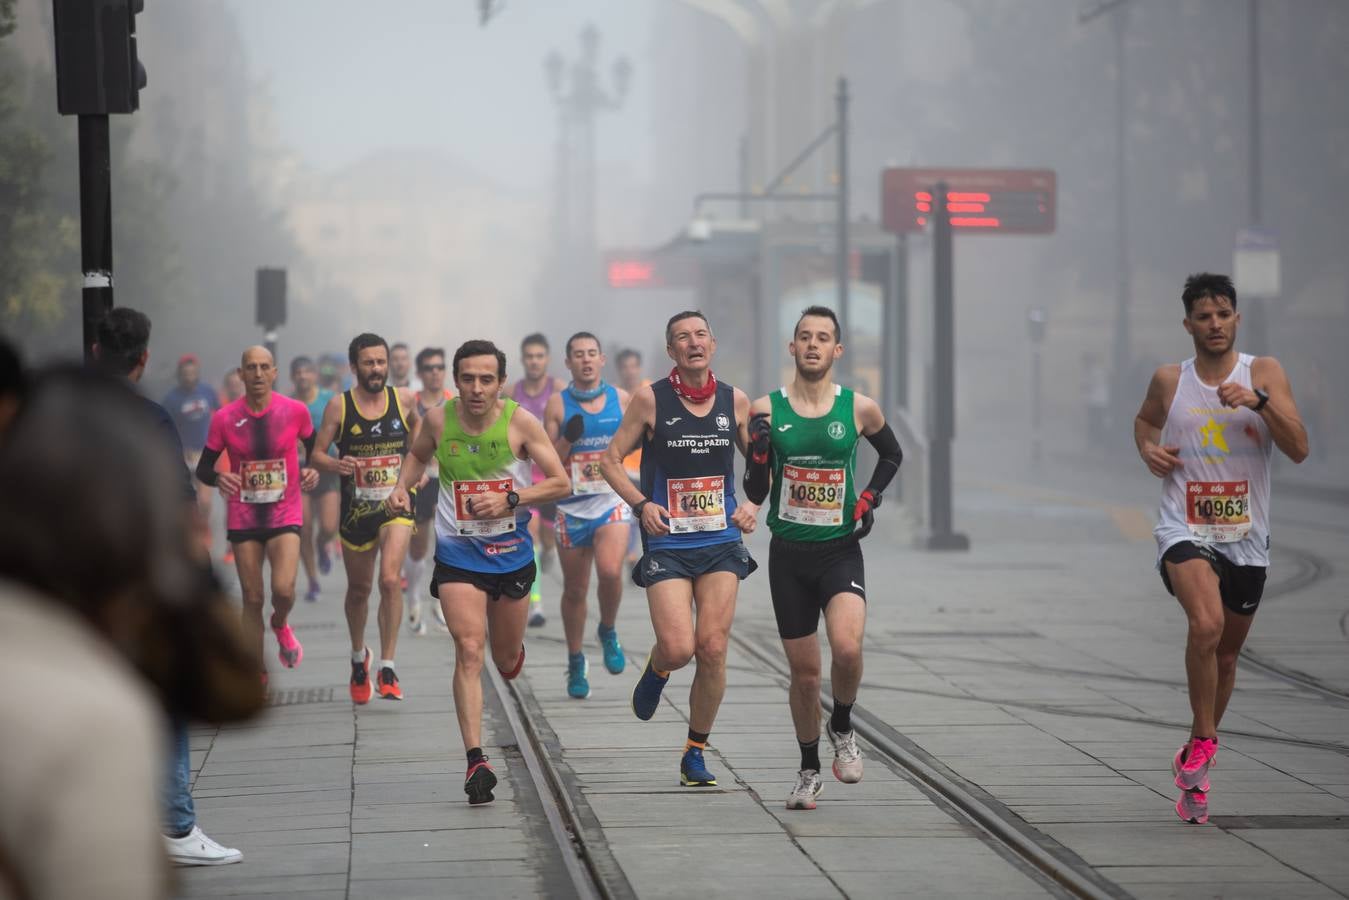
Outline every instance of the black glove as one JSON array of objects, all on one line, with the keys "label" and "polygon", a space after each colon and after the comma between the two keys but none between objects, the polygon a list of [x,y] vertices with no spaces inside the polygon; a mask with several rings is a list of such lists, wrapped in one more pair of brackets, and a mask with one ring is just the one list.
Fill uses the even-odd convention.
[{"label": "black glove", "polygon": [[754,413],[751,417],[748,429],[751,457],[753,462],[761,465],[767,462],[770,448],[771,436],[771,426],[768,413]]},{"label": "black glove", "polygon": [[874,511],[881,504],[881,497],[874,494],[869,490],[865,490],[858,497],[855,503],[853,514],[854,524],[860,519],[861,525],[854,532],[855,537],[859,540],[867,536],[874,526]]},{"label": "black glove", "polygon": [[574,414],[565,423],[562,430],[562,437],[570,443],[574,443],[581,438],[584,432],[584,421],[582,415],[578,414]]}]

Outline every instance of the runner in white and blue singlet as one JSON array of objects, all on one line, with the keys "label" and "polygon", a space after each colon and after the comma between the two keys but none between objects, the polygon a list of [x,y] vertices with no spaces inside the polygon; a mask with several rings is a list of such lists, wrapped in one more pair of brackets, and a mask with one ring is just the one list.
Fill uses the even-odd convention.
[{"label": "runner in white and blue singlet", "polygon": [[589,697],[588,664],[582,649],[592,559],[597,573],[600,616],[598,635],[606,668],[614,676],[625,670],[625,657],[614,627],[623,589],[623,568],[631,519],[631,508],[615,494],[603,477],[600,461],[619,426],[629,395],[609,385],[600,377],[606,361],[599,340],[590,332],[578,332],[567,341],[564,361],[574,379],[567,388],[550,399],[545,410],[545,428],[572,477],[573,495],[559,501],[555,529],[564,580],[561,609],[568,652],[567,691],[576,700]]}]

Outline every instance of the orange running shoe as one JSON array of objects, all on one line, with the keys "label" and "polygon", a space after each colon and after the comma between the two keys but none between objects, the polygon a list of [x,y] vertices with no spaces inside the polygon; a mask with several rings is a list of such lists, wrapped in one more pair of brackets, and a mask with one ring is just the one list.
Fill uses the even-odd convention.
[{"label": "orange running shoe", "polygon": [[380,669],[377,677],[379,694],[382,698],[401,701],[404,697],[395,672],[392,667],[386,666]]},{"label": "orange running shoe", "polygon": [[364,651],[363,661],[359,663],[352,662],[352,671],[349,688],[352,701],[359,705],[367,704],[372,696],[373,690],[370,680],[371,652],[367,646]]}]

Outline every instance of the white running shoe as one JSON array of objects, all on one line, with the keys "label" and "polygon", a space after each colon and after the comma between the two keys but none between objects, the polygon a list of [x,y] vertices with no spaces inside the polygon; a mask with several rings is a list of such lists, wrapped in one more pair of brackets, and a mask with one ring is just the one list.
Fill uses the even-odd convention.
[{"label": "white running shoe", "polygon": [[788,797],[785,808],[792,810],[812,810],[816,808],[815,798],[822,792],[822,782],[819,772],[811,769],[803,769],[798,772],[797,780]]},{"label": "white running shoe", "polygon": [[438,625],[441,630],[448,632],[448,628],[442,607],[439,601],[431,604],[434,616]]},{"label": "white running shoe", "polygon": [[183,866],[225,865],[240,862],[243,858],[240,850],[223,846],[206,835],[199,826],[194,826],[189,834],[180,838],[165,836],[167,854],[172,863]]},{"label": "white running shoe", "polygon": [[861,754],[857,744],[855,730],[850,730],[840,735],[834,732],[827,723],[826,732],[836,755],[831,769],[838,780],[845,783],[856,783],[862,781],[863,771],[863,763]]}]

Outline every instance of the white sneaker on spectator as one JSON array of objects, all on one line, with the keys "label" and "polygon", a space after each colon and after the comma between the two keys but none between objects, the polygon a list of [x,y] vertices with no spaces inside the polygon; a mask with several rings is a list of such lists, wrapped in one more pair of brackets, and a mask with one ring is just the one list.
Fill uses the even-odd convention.
[{"label": "white sneaker on spectator", "polygon": [[240,850],[223,846],[206,835],[199,826],[194,826],[188,835],[178,838],[165,836],[166,848],[170,861],[176,865],[191,866],[220,865],[239,863],[243,858]]}]

